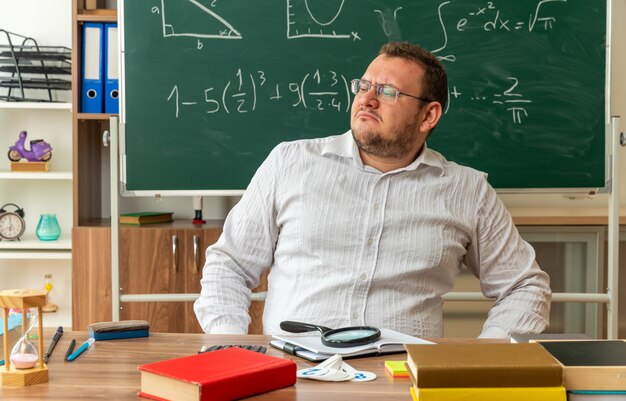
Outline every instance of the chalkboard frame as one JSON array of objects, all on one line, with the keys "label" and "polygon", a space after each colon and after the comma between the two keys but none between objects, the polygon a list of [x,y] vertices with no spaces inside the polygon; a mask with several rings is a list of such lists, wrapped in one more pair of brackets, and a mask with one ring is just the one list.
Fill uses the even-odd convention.
[{"label": "chalkboard frame", "polygon": [[[122,1],[118,10],[119,15],[120,35],[120,84],[121,94],[120,112],[121,122],[119,127],[120,184],[120,194],[124,196],[199,196],[235,196],[243,194],[245,188],[237,189],[198,189],[194,188],[184,189],[170,189],[164,188],[136,189],[128,188],[127,167],[126,93],[125,86],[126,81],[124,40],[125,36],[124,17],[124,1]],[[605,32],[604,85],[604,133],[603,137],[604,145],[604,151],[602,163],[604,167],[603,186],[576,187],[518,188],[495,187],[499,193],[586,193],[610,192],[610,172],[608,163],[611,152],[609,148],[611,129],[609,124],[610,116],[610,42],[611,22],[610,18],[611,0],[606,0]]]}]

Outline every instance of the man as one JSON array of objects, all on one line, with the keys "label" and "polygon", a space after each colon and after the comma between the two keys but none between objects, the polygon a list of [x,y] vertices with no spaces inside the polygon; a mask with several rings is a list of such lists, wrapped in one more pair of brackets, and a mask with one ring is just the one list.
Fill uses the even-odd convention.
[{"label": "man", "polygon": [[442,296],[451,289],[463,262],[480,281],[483,294],[496,299],[480,337],[506,337],[514,332],[527,333],[540,332],[546,327],[551,293],[548,276],[538,268],[532,247],[520,238],[511,218],[483,173],[451,162],[427,147],[425,140],[438,123],[447,99],[447,76],[437,57],[417,46],[405,42],[385,44],[360,79],[352,81],[354,100],[351,113],[351,131],[339,136],[283,143],[275,148],[256,173],[241,200],[227,217],[221,239],[207,250],[200,297],[193,306],[199,321],[206,333],[246,333],[251,289],[258,285],[260,273],[270,269],[263,321],[266,334],[283,333],[278,326],[283,319],[334,327],[366,325],[388,328],[420,337],[443,337]]}]

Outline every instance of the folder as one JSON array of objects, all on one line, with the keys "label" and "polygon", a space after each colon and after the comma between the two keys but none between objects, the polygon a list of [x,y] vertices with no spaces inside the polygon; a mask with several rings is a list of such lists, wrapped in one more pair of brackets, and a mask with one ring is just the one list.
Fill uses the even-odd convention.
[{"label": "folder", "polygon": [[118,28],[117,23],[105,23],[104,26],[104,78],[104,112],[111,114],[119,114],[119,81],[118,58],[119,53],[118,48]]},{"label": "folder", "polygon": [[103,113],[103,92],[104,88],[103,81],[103,23],[98,23],[86,22],[83,26],[83,42],[81,102],[81,112],[86,113]]}]

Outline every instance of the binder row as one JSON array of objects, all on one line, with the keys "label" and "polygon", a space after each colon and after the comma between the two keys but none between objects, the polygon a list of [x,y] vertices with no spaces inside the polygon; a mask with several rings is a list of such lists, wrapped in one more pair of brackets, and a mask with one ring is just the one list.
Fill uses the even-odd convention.
[{"label": "binder row", "polygon": [[86,22],[83,26],[82,78],[81,83],[81,113],[100,113],[119,114],[119,82],[118,59],[118,30],[117,23],[102,23]]}]

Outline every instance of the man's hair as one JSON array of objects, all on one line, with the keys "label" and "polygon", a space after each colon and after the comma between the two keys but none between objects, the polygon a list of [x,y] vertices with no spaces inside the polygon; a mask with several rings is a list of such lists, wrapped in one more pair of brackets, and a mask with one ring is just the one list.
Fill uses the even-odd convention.
[{"label": "man's hair", "polygon": [[444,67],[435,55],[419,46],[408,42],[390,42],[383,45],[379,51],[379,55],[385,55],[389,57],[396,57],[415,62],[421,65],[425,70],[423,88],[424,93],[418,95],[426,98],[437,101],[441,104],[443,109],[445,109],[448,96],[448,91],[447,74]]}]

